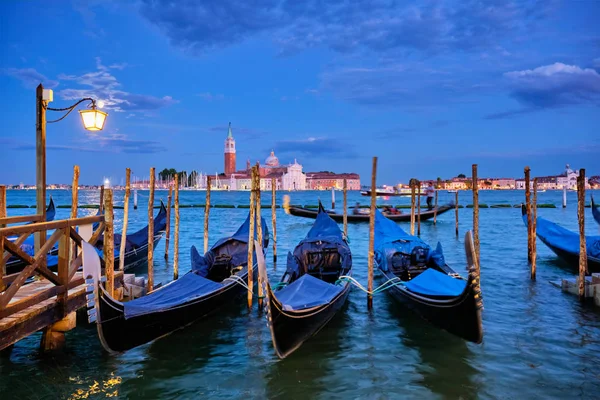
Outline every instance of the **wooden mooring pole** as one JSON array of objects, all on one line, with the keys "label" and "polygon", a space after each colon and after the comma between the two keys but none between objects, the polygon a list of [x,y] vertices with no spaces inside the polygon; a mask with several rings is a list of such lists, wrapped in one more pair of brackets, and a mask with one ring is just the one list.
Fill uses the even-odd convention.
[{"label": "wooden mooring pole", "polygon": [[153,261],[154,229],[153,210],[154,199],[155,179],[155,168],[151,166],[150,171],[150,179],[148,207],[148,274],[147,291],[150,292],[153,290],[154,286]]},{"label": "wooden mooring pole", "polygon": [[105,225],[103,243],[103,251],[105,267],[106,284],[106,288],[111,297],[114,297],[114,226],[113,203],[113,193],[111,189],[106,189],[104,195],[104,205]]},{"label": "wooden mooring pole", "polygon": [[100,188],[100,192],[99,207],[100,213],[101,215],[104,209],[104,204],[105,188],[103,183],[102,186]]},{"label": "wooden mooring pole", "polygon": [[478,177],[477,164],[472,164],[472,181],[473,203],[473,238],[475,251],[476,261],[478,268],[480,265],[480,250],[479,227],[479,212],[478,189]]},{"label": "wooden mooring pole", "polygon": [[[256,178],[257,182],[256,199],[255,203],[256,205],[256,221],[257,241],[260,245],[260,248],[256,249],[255,248],[255,252],[263,252],[264,247],[262,227],[261,208],[262,208],[261,201],[261,193],[259,169],[259,164],[257,163],[256,167],[257,171]],[[263,298],[262,273],[258,277],[258,309],[262,311],[263,303]],[[253,269],[249,269],[249,273],[253,273]]]},{"label": "wooden mooring pole", "polygon": [[123,223],[119,253],[119,270],[123,271],[125,267],[124,263],[125,259],[126,246],[126,242],[128,223],[128,214],[130,194],[131,168],[126,168],[126,179],[124,199],[124,208]]},{"label": "wooden mooring pole", "polygon": [[418,211],[417,216],[417,235],[420,236],[421,230],[421,181],[418,181],[417,184],[418,185],[417,190],[417,207]]},{"label": "wooden mooring pole", "polygon": [[248,247],[247,267],[248,271],[248,291],[247,295],[248,307],[250,309],[252,308],[253,294],[252,289],[253,291],[253,256],[255,220],[255,213],[256,179],[256,167],[252,167],[251,178],[250,208],[250,219]]},{"label": "wooden mooring pole", "polygon": [[373,306],[373,300],[372,296],[373,286],[374,264],[374,237],[375,221],[376,199],[376,185],[377,163],[377,157],[373,157],[372,165],[371,188],[370,222],[369,227],[369,238],[368,261],[368,289],[369,293],[367,298],[368,302],[368,309],[371,310]]},{"label": "wooden mooring pole", "polygon": [[[80,175],[80,170],[79,166],[75,165],[73,169],[73,178],[71,191],[72,191],[71,211],[70,215],[70,219],[74,219],[77,218],[78,210],[78,182]],[[70,253],[69,260],[74,259],[77,255],[77,245],[74,242],[69,248]]]},{"label": "wooden mooring pole", "polygon": [[206,198],[205,202],[204,225],[204,253],[208,252],[209,238],[209,225],[210,203],[211,180],[211,176],[207,176]]},{"label": "wooden mooring pole", "polygon": [[276,217],[276,179],[273,177],[271,181],[272,199],[271,209],[272,213],[272,221],[273,243],[273,259],[275,263],[277,260],[277,240]]},{"label": "wooden mooring pole", "polygon": [[527,165],[524,169],[525,183],[525,197],[527,217],[527,232],[528,236],[527,243],[527,257],[529,263],[531,263],[532,257],[532,216],[531,212],[530,189],[530,169]]},{"label": "wooden mooring pole", "polygon": [[580,169],[578,178],[577,179],[578,211],[579,235],[580,240],[579,263],[579,298],[582,302],[585,297],[585,277],[587,273],[587,253],[585,233],[585,169]]},{"label": "wooden mooring pole", "polygon": [[414,236],[415,230],[415,186],[414,181],[413,179],[410,185],[411,189],[411,209],[410,228],[410,234]]},{"label": "wooden mooring pole", "polygon": [[347,212],[348,214],[347,207],[347,179],[344,179],[343,182],[343,229],[344,235],[347,239],[348,233],[348,225]]},{"label": "wooden mooring pole", "polygon": [[[44,89],[41,83],[36,87],[36,214],[41,216],[41,221],[46,221],[46,124],[46,109],[47,103],[43,98],[43,93]],[[46,231],[39,231],[34,234],[34,248],[36,254],[46,241]],[[46,261],[42,264],[46,267]]]},{"label": "wooden mooring pole", "polygon": [[331,198],[332,206],[332,210],[335,209],[335,190],[333,186],[332,185],[331,192]]},{"label": "wooden mooring pole", "polygon": [[167,261],[168,258],[170,239],[170,235],[171,217],[172,195],[172,187],[169,183],[169,189],[167,201],[167,222],[165,236],[165,254],[164,256]]},{"label": "wooden mooring pole", "polygon": [[536,280],[536,258],[537,254],[536,243],[536,236],[537,214],[537,192],[538,178],[533,178],[533,190],[532,213],[533,213],[532,218],[532,250],[531,269],[530,274],[531,280]]},{"label": "wooden mooring pole", "polygon": [[436,225],[437,214],[438,200],[438,190],[436,187],[435,194],[434,212],[433,224]]},{"label": "wooden mooring pole", "polygon": [[565,208],[567,207],[567,189],[566,185],[563,185],[563,192],[562,203],[562,207]]},{"label": "wooden mooring pole", "polygon": [[[7,216],[7,197],[6,186],[2,185],[0,185],[0,218],[6,218]],[[3,251],[1,254],[0,252],[0,258],[4,257]],[[4,224],[0,224],[0,228],[4,227]],[[0,241],[2,241],[1,238]]]},{"label": "wooden mooring pole", "polygon": [[455,232],[457,238],[459,235],[459,196],[458,189],[455,193]]},{"label": "wooden mooring pole", "polygon": [[134,210],[137,210],[138,208],[138,193],[137,189],[134,189]]},{"label": "wooden mooring pole", "polygon": [[174,280],[178,279],[179,250],[179,228],[180,224],[179,201],[179,180],[178,175],[175,176],[174,195],[174,208],[175,214],[174,237],[174,245],[173,252],[174,250],[173,278]]}]

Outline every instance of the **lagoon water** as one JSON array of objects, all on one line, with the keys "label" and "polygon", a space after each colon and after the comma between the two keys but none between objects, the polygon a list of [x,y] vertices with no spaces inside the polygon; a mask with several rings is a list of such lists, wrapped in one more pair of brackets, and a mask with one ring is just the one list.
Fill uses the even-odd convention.
[{"label": "lagoon water", "polygon": [[[539,241],[537,281],[530,281],[527,259],[527,234],[518,208],[500,209],[480,209],[481,279],[484,303],[484,343],[473,345],[437,329],[397,305],[386,293],[375,296],[373,312],[368,313],[365,293],[353,288],[346,307],[319,333],[283,362],[275,357],[264,315],[259,314],[256,306],[248,313],[244,299],[206,320],[118,356],[110,356],[102,350],[94,326],[80,326],[67,333],[67,348],[54,356],[38,353],[39,333],[17,343],[10,359],[0,359],[0,399],[103,398],[113,396],[135,399],[208,398],[274,398],[291,399],[374,398],[515,399],[600,398],[600,308],[584,304],[554,287],[548,282],[576,275]],[[422,223],[422,238],[433,245],[441,241],[449,264],[465,277],[464,233],[472,227],[472,209],[460,208],[460,238],[454,236],[454,211],[439,216],[437,225]],[[312,220],[290,216],[277,209],[279,264],[273,264],[270,252],[267,258],[270,281],[278,281],[285,268],[285,255],[309,230]],[[190,269],[189,247],[194,244],[202,249],[204,208],[181,208],[180,274]],[[539,203],[555,203],[559,209],[538,209],[538,215],[577,231],[576,193],[569,192],[567,209],[560,208],[562,191],[539,192]],[[356,279],[367,284],[368,224],[351,224],[348,229]],[[209,235],[210,243],[235,230],[246,217],[247,209],[216,209],[211,209]],[[516,204],[523,201],[523,191],[480,191],[480,204]],[[155,282],[171,280],[173,254],[164,261],[164,239],[155,251]],[[148,192],[139,191],[139,210],[130,209],[130,232],[146,225]],[[249,192],[212,192],[211,204],[248,204]],[[318,196],[329,205],[330,192],[291,192],[292,204],[316,204]],[[8,204],[36,204],[34,191],[8,191]],[[204,204],[204,191],[181,191],[180,204]],[[80,191],[80,204],[98,204],[98,191]],[[49,191],[57,205],[70,203],[70,191]],[[586,212],[587,234],[597,235],[599,230],[587,208]],[[409,204],[409,198],[378,199],[378,203]],[[349,194],[349,204],[370,201],[354,192]],[[460,204],[472,204],[470,192],[460,193]],[[9,216],[35,212],[31,209],[9,209]],[[120,229],[123,210],[115,210],[116,231]],[[56,219],[67,218],[70,209],[58,208]],[[441,193],[440,204],[454,199],[454,194]],[[115,202],[122,205],[123,191],[116,191]],[[156,198],[166,201],[167,191],[157,191]],[[94,214],[96,210],[80,209],[79,215]],[[263,193],[263,203],[271,203],[270,193]],[[342,203],[342,193],[336,192],[338,209]],[[270,221],[270,209],[263,209],[263,216]],[[144,265],[133,272],[144,275]],[[278,205],[284,193],[278,192]]]}]

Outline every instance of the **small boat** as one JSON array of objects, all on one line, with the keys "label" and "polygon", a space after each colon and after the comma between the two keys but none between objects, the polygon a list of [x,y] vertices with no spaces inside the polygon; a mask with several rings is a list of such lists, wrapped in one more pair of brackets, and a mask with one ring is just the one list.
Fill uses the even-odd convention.
[{"label": "small boat", "polygon": [[50,200],[46,210],[46,220],[47,222],[52,221],[54,220],[56,212],[56,210],[54,202],[52,196],[50,196]]},{"label": "small boat", "polygon": [[449,189],[451,190],[447,190],[447,193],[457,193],[458,191],[459,190]]},{"label": "small boat", "polygon": [[[319,211],[302,207],[296,207],[288,204],[284,204],[284,209],[286,213],[296,216],[315,219],[318,215]],[[368,212],[357,214],[349,212],[347,216],[347,220],[349,223],[356,222],[369,222],[369,214]],[[411,218],[410,212],[399,214],[383,214],[389,219],[396,222],[409,222]],[[431,210],[421,211],[420,216],[421,221],[425,221],[433,218],[436,213],[436,209],[435,208]],[[454,204],[448,204],[437,207],[437,216],[438,216],[454,208]],[[332,211],[326,211],[330,218],[337,222],[343,222],[343,214],[336,213]],[[415,215],[415,220],[419,217],[417,212]]]},{"label": "small boat", "polygon": [[266,298],[267,320],[276,354],[283,359],[300,347],[308,339],[314,335],[329,322],[345,303],[350,290],[349,281],[339,282],[340,276],[352,276],[352,261],[350,248],[336,222],[331,219],[320,204],[318,215],[312,227],[306,236],[287,257],[287,268],[280,282],[272,289],[267,279],[263,260],[259,260],[259,266],[266,290]]},{"label": "small boat", "polygon": [[[411,196],[411,189],[405,188],[398,189],[394,187],[385,187],[382,189],[376,189],[376,197],[385,197],[406,196]],[[371,190],[368,190],[360,192],[362,196],[371,196]],[[420,196],[424,196],[427,194],[423,191]],[[414,194],[417,194],[416,190]]]},{"label": "small boat", "polygon": [[594,202],[593,196],[591,196],[591,207],[594,220],[599,224],[600,224],[600,211],[597,207]]},{"label": "small boat", "polygon": [[441,243],[434,249],[418,237],[409,235],[396,224],[376,210],[375,231],[375,262],[390,287],[387,291],[390,295],[434,325],[468,341],[481,343],[483,338],[482,319],[481,313],[483,306],[479,281],[479,267],[474,261],[474,248],[471,235],[468,231],[465,238],[465,250],[467,258],[468,279],[464,279],[445,263]]},{"label": "small boat", "polygon": [[[579,264],[580,242],[579,233],[570,231],[546,219],[538,217],[536,223],[536,236],[560,258],[576,271],[579,271]],[[588,273],[600,272],[600,236],[586,236],[586,244],[588,267]],[[527,218],[526,206],[522,204],[522,217],[526,227],[528,223]]]},{"label": "small boat", "polygon": [[[89,243],[84,250],[84,276],[93,282],[91,288],[94,294],[94,310],[87,310],[91,322],[97,321],[98,334],[103,347],[110,353],[122,352],[159,338],[184,327],[215,312],[247,291],[248,266],[247,259],[249,232],[249,216],[236,232],[231,236],[220,239],[204,256],[200,256],[194,246],[191,250],[192,264],[191,271],[177,279],[152,291],[143,297],[126,302],[121,302],[113,298],[99,282],[100,276],[100,265],[97,253],[89,251]],[[262,218],[264,241],[263,253],[268,247],[268,227]],[[254,263],[251,271],[256,276],[258,266]]]}]

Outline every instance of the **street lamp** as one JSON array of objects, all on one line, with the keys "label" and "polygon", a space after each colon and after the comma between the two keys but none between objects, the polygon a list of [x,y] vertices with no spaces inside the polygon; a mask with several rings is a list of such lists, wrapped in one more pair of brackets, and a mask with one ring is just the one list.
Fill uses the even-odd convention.
[{"label": "street lamp", "polygon": [[[64,108],[54,108],[48,107],[48,104],[53,101],[53,92],[49,89],[44,89],[42,84],[39,84],[36,90],[36,196],[37,214],[42,216],[42,221],[46,220],[46,124],[58,122],[65,118],[80,104],[89,100],[88,110],[79,110],[85,130],[98,131],[103,129],[107,114],[97,109],[96,100],[89,98],[83,98],[71,106]],[[56,120],[46,121],[46,110],[58,112],[65,112],[65,114]],[[45,239],[45,232],[39,232],[35,237],[35,246],[36,252],[42,246]]]}]

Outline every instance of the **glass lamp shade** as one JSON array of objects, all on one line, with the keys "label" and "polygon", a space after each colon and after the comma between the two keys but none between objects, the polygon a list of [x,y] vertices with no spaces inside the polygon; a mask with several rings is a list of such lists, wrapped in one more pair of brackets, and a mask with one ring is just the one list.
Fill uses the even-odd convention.
[{"label": "glass lamp shade", "polygon": [[98,131],[103,129],[107,113],[100,111],[96,109],[89,109],[85,110],[80,110],[79,112],[82,118],[83,124],[85,129],[91,131]]}]

